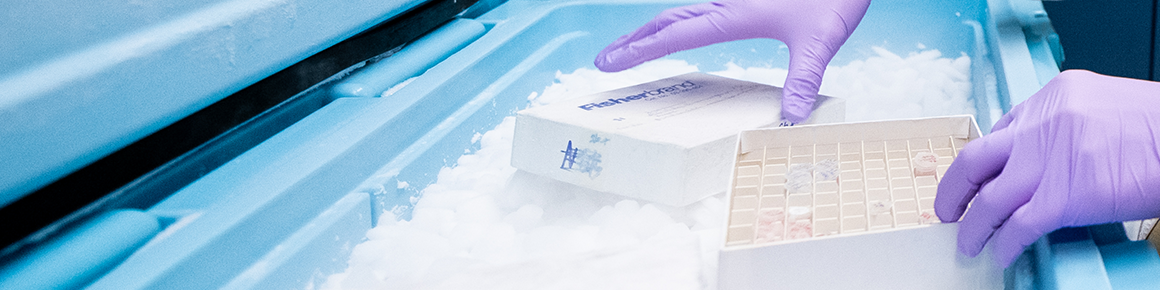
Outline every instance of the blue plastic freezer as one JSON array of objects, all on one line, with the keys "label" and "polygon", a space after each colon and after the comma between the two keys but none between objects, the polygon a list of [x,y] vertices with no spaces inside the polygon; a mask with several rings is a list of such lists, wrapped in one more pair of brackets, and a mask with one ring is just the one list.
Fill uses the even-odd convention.
[{"label": "blue plastic freezer", "polygon": [[[334,101],[147,210],[111,211],[7,264],[0,273],[0,288],[43,286],[87,287],[91,289],[297,289],[319,284],[327,275],[343,271],[352,246],[360,241],[380,213],[398,208],[403,214],[420,189],[433,182],[438,171],[471,148],[473,133],[486,131],[527,104],[527,95],[551,83],[556,73],[590,66],[597,51],[620,35],[629,32],[665,8],[698,2],[686,0],[590,0],[556,1],[514,0],[505,3],[482,1],[460,17],[383,60],[313,89],[334,96]],[[875,45],[894,51],[909,51],[917,42],[948,55],[966,54],[972,58],[973,97],[983,131],[1014,104],[1026,99],[1057,73],[1062,52],[1038,1],[999,0],[946,3],[936,1],[876,0],[861,25],[830,65],[842,65],[869,55],[863,48]],[[707,71],[723,69],[726,63],[786,67],[787,55],[774,40],[760,39],[719,44],[667,56],[692,62]],[[53,157],[61,160],[52,169],[3,169],[36,175],[20,179],[29,183],[0,181],[4,188],[30,187],[51,179],[89,157],[72,153]],[[332,9],[391,15],[393,10],[414,5],[406,1],[388,1],[384,4],[353,3],[315,4]],[[191,62],[183,72],[239,80],[272,73],[268,71],[238,72],[226,67],[202,67]],[[238,81],[190,91],[174,87],[158,88],[189,93],[190,104],[202,104],[238,87]],[[251,34],[239,34],[256,40],[242,52],[258,54],[265,46],[313,47],[319,40],[292,39],[286,44]],[[175,107],[157,117],[116,110],[137,126],[150,126],[181,115]],[[378,97],[383,91],[416,75],[405,87],[388,97]],[[49,105],[29,104],[11,108],[28,115]],[[254,25],[250,31],[261,32],[261,16],[229,25]],[[83,115],[105,110],[116,103],[77,108]],[[88,97],[99,100],[122,97],[120,93],[99,91]],[[72,138],[94,138],[89,147],[116,146],[97,141],[103,136],[67,135]],[[23,134],[46,137],[58,131],[33,128]],[[1009,273],[1012,282],[1037,272],[1027,267],[1025,273]],[[301,16],[295,30],[319,25]],[[111,73],[93,78],[121,81],[127,77]],[[316,5],[292,5],[300,14]],[[76,255],[90,256],[92,261],[76,262]],[[188,16],[217,10],[192,9]],[[1152,248],[1131,253],[1156,255]],[[9,87],[12,78],[0,82],[0,87]],[[177,52],[157,56],[181,58]],[[127,90],[134,96],[153,93]],[[232,61],[250,61],[237,55]],[[412,185],[400,189],[399,181]]]}]

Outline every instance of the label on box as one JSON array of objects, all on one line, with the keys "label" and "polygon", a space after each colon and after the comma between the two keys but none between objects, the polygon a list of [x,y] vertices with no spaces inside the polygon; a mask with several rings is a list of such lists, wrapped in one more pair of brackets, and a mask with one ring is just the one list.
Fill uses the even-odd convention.
[{"label": "label on box", "polygon": [[[655,122],[659,122],[701,109],[711,108],[715,104],[732,100],[760,89],[760,85],[749,83],[726,85],[697,78],[696,82],[688,78],[681,82],[668,86],[668,83],[660,83],[661,87],[647,87],[639,92],[635,90],[619,90],[597,95],[588,103],[577,106],[581,111],[577,111],[578,115],[586,114],[591,115],[589,126],[620,130]],[[777,108],[766,106],[767,109]],[[688,96],[680,97],[683,93]]]}]

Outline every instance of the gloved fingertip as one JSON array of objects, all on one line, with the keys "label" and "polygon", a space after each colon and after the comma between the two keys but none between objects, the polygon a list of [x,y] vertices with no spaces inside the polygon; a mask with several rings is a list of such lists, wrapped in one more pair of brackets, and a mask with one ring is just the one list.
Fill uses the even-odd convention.
[{"label": "gloved fingertip", "polygon": [[784,98],[782,104],[782,118],[797,124],[803,123],[811,115],[813,107],[812,102],[807,103],[797,98]]},{"label": "gloved fingertip", "polygon": [[[948,198],[939,199],[937,194],[934,206],[936,214],[942,223],[953,223],[958,222],[965,212],[965,205],[964,201],[949,200]],[[962,180],[948,179],[944,179],[939,185],[939,189],[946,193],[942,196],[949,196],[957,192],[965,191],[970,192],[977,192],[977,186],[973,187],[961,185]]]},{"label": "gloved fingertip", "polygon": [[811,112],[809,110],[805,110],[805,112],[794,110],[788,110],[783,108],[783,112],[782,113],[783,119],[787,120],[795,124],[799,124],[804,122],[809,116]]},{"label": "gloved fingertip", "polygon": [[612,72],[621,71],[616,69],[616,66],[611,63],[606,54],[600,54],[594,59],[594,64],[600,71],[605,72]]},{"label": "gloved fingertip", "polygon": [[963,243],[960,238],[959,244],[958,242],[957,248],[960,253],[969,257],[976,257],[981,251],[981,247],[976,247],[972,245],[968,245]]},{"label": "gloved fingertip", "polygon": [[625,70],[633,66],[631,65],[627,65],[619,60],[623,60],[623,49],[619,48],[606,48],[606,50],[599,53],[594,61],[594,65],[602,72],[617,72]]},{"label": "gloved fingertip", "polygon": [[594,61],[594,66],[599,70],[603,72],[616,72],[616,70],[612,70],[612,66],[610,66],[605,58],[601,57],[597,57]]},{"label": "gloved fingertip", "polygon": [[970,257],[976,257],[981,252],[990,236],[987,232],[986,237],[980,238],[979,230],[971,224],[963,223],[959,223],[959,227],[957,235],[957,248],[960,253]]},{"label": "gloved fingertip", "polygon": [[958,221],[959,215],[949,214],[945,216],[943,215],[938,215],[936,209],[936,214],[939,218],[942,223],[954,223]]},{"label": "gloved fingertip", "polygon": [[960,158],[948,168],[939,182],[934,203],[934,209],[936,214],[943,223],[955,222],[962,218],[965,213],[969,203],[976,195],[979,190],[980,185],[970,181],[967,174],[963,172],[970,169],[964,167],[963,158]]}]

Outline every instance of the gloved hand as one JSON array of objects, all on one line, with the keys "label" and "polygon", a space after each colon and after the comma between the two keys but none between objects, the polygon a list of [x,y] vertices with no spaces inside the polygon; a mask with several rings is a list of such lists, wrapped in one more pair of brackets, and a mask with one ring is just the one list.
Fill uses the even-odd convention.
[{"label": "gloved hand", "polygon": [[867,9],[870,0],[726,0],[669,9],[659,14],[651,21],[630,34],[621,37],[598,54],[594,64],[601,70],[608,72],[620,71],[675,52],[727,41],[756,38],[770,38],[780,40],[786,44],[790,52],[789,71],[784,87],[782,106],[782,117],[794,123],[804,121],[811,112],[826,66],[857,26]]},{"label": "gloved hand", "polygon": [[[939,186],[935,202],[936,213],[943,222],[959,221],[958,251],[970,256],[976,256],[990,239],[996,263],[1006,267],[1029,245],[1045,234],[1062,227],[1083,226],[1119,221],[1145,219],[1160,216],[1160,83],[1101,75],[1086,71],[1065,71],[1053,79],[1038,92],[999,120],[990,134],[968,143],[947,171]],[[970,209],[963,214],[973,197]]]}]

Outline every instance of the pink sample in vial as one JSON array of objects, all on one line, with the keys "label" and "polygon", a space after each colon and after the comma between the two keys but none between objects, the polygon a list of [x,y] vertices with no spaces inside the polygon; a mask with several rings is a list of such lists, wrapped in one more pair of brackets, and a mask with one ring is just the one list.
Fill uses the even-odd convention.
[{"label": "pink sample in vial", "polygon": [[767,224],[761,224],[757,226],[756,238],[756,242],[760,243],[767,242],[774,242],[783,240],[784,230],[784,226],[783,222],[779,221],[771,223]]},{"label": "pink sample in vial", "polygon": [[930,210],[925,210],[919,215],[920,219],[920,223],[924,224],[928,224],[937,223],[940,221],[934,212]]},{"label": "pink sample in vial", "polygon": [[938,155],[927,151],[918,152],[911,160],[914,168],[914,176],[931,176],[935,175],[938,161]]},{"label": "pink sample in vial", "polygon": [[801,239],[808,238],[812,237],[813,233],[812,224],[808,218],[803,220],[798,220],[792,224],[788,232],[787,239],[791,240],[794,239]]},{"label": "pink sample in vial", "polygon": [[799,206],[795,207],[789,207],[787,210],[789,228],[787,235],[787,239],[799,239],[812,237],[813,233],[811,220],[812,216],[812,212],[809,207],[804,207]]},{"label": "pink sample in vial", "polygon": [[776,208],[774,209],[764,209],[759,212],[757,217],[756,234],[756,242],[769,242],[782,240],[784,233],[784,228],[785,212],[780,208]]}]

